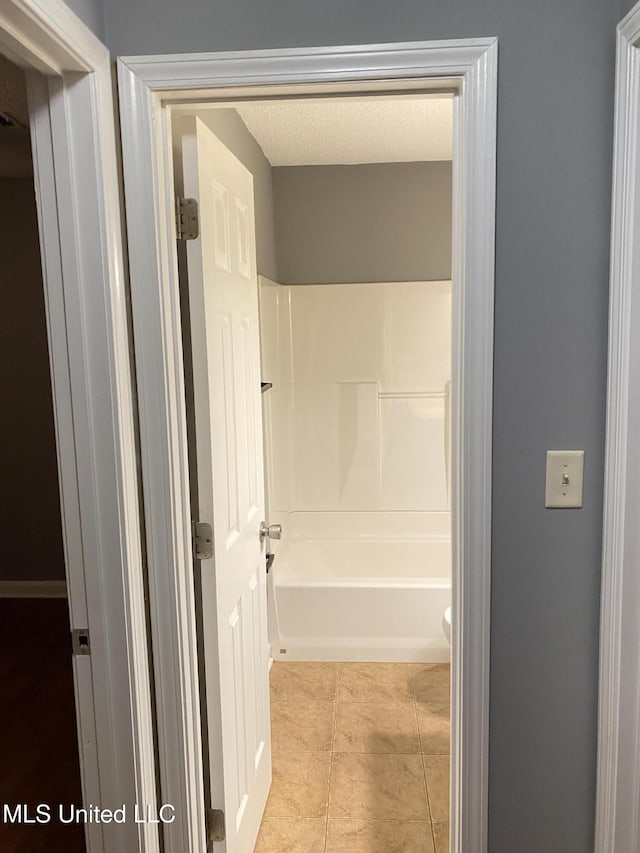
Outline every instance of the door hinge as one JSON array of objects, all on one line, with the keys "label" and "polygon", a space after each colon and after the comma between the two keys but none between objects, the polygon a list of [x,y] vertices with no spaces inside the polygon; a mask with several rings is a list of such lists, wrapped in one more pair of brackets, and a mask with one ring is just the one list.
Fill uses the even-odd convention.
[{"label": "door hinge", "polygon": [[202,560],[210,559],[213,555],[213,540],[212,527],[208,523],[200,522],[192,522],[192,539],[193,555],[195,559]]},{"label": "door hinge", "polygon": [[89,629],[72,629],[72,653],[77,656],[90,655],[91,653]]},{"label": "door hinge", "polygon": [[218,809],[208,808],[207,811],[207,836],[209,842],[219,842],[225,840],[225,825],[224,812]]},{"label": "door hinge", "polygon": [[176,198],[176,232],[178,240],[191,240],[196,239],[199,235],[199,223],[197,201],[192,198]]}]

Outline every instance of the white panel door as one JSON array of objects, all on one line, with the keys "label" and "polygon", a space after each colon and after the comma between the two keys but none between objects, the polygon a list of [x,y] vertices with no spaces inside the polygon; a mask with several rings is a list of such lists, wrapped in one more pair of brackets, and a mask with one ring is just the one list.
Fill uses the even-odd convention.
[{"label": "white panel door", "polygon": [[232,853],[252,853],[271,782],[265,555],[258,531],[265,512],[263,463],[258,296],[256,275],[253,177],[198,118],[185,121],[182,150],[185,196],[198,199],[200,237],[187,243],[195,422],[195,458],[199,519],[213,525],[214,558],[201,564],[203,648],[212,808],[224,808],[227,840],[214,848]]}]

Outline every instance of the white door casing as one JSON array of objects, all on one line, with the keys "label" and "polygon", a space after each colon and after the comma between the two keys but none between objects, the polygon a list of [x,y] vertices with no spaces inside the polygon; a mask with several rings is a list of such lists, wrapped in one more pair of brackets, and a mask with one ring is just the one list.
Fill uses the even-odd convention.
[{"label": "white door casing", "polygon": [[187,254],[195,433],[195,460],[199,520],[213,524],[213,560],[201,562],[202,620],[207,716],[207,737],[212,807],[224,810],[226,829],[225,849],[230,853],[248,853],[254,847],[271,781],[271,769],[265,555],[258,531],[265,514],[258,303],[252,175],[198,118],[188,118],[183,123],[182,159],[185,196],[198,200],[200,237],[187,242]]},{"label": "white door casing", "polygon": [[638,671],[640,667],[640,638],[638,612],[640,605],[640,529],[637,522],[640,488],[637,474],[640,462],[640,270],[640,6],[636,5],[618,26],[615,107],[615,123],[609,313],[609,342],[601,603],[597,778],[595,837],[595,853],[638,853],[640,832],[640,761],[640,694],[638,690]]},{"label": "white door casing", "polygon": [[202,786],[188,769],[199,760],[199,706],[193,687],[197,664],[195,630],[189,598],[192,587],[188,495],[187,443],[173,195],[169,106],[178,103],[202,104],[219,99],[324,94],[339,91],[359,94],[444,87],[456,89],[454,156],[453,323],[451,485],[452,493],[453,559],[451,848],[454,853],[484,853],[487,849],[492,396],[497,88],[497,39],[477,39],[120,58],[118,67],[133,314],[140,408],[142,460],[150,569],[152,621],[163,629],[153,636],[156,683],[163,685],[158,704],[161,773],[164,795],[183,802],[190,827],[175,828],[176,840],[204,825]]}]

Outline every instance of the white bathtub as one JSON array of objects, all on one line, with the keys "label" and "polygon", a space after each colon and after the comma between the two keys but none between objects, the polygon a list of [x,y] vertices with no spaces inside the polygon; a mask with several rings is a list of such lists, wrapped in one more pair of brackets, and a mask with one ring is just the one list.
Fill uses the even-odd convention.
[{"label": "white bathtub", "polygon": [[449,646],[441,626],[443,612],[451,602],[450,540],[442,536],[430,539],[360,538],[297,538],[281,542],[270,576],[270,616],[273,659],[290,660],[398,661],[443,662],[449,660]]}]

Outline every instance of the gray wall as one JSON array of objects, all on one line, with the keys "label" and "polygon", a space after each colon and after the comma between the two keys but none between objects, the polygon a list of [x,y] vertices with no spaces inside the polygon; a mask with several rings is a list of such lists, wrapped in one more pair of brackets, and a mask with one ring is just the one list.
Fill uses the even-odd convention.
[{"label": "gray wall", "polygon": [[[610,0],[395,0],[308,0],[256,3],[252,0],[106,0],[107,40],[114,54],[183,52],[489,36],[500,39],[495,330],[493,493],[492,659],[490,725],[490,853],[586,853],[593,849],[604,424],[615,34],[621,6]],[[544,464],[546,448],[574,448],[586,450],[584,509],[544,510]]]},{"label": "gray wall", "polygon": [[451,210],[452,204],[451,163],[438,162],[273,168],[273,174],[277,256],[280,282],[293,284],[350,282],[448,280],[451,276]]},{"label": "gray wall", "polygon": [[636,4],[638,0],[621,0],[620,18],[624,17]]},{"label": "gray wall", "polygon": [[104,4],[103,0],[63,0],[72,10],[100,39],[105,40],[105,25]]},{"label": "gray wall", "polygon": [[218,137],[223,144],[240,160],[253,175],[256,229],[257,272],[278,282],[278,270],[276,260],[276,246],[274,232],[274,209],[272,179],[272,169],[261,148],[247,129],[243,121],[234,109],[214,109],[199,114],[202,119]]},{"label": "gray wall", "polygon": [[0,580],[65,579],[51,385],[33,178],[0,178],[0,257],[3,261],[0,291],[0,348],[2,415],[0,419],[0,470],[3,474],[0,492]]}]

